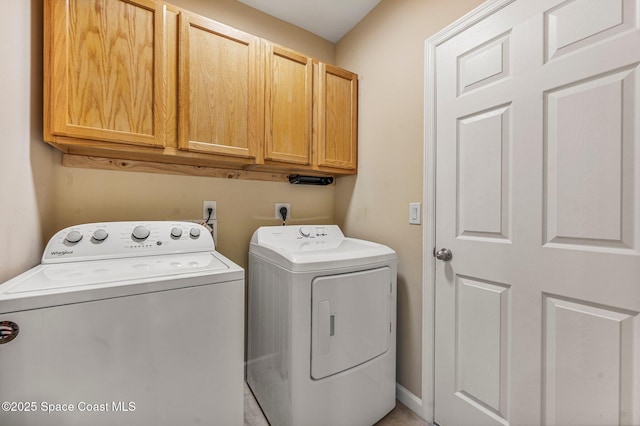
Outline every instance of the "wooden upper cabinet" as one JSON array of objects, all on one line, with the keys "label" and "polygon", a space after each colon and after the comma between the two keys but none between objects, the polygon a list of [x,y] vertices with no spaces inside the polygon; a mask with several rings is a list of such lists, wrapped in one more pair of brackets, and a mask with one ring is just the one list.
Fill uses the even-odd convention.
[{"label": "wooden upper cabinet", "polygon": [[313,66],[312,59],[290,50],[264,41],[265,56],[265,160],[305,165],[311,164],[312,133],[313,79]]},{"label": "wooden upper cabinet", "polygon": [[158,0],[44,0],[44,140],[69,155],[139,161],[156,164],[159,171],[169,169],[172,164],[286,174],[347,175],[357,173],[357,75],[323,63],[291,50]]},{"label": "wooden upper cabinet", "polygon": [[357,166],[357,74],[321,62],[316,65],[315,98],[315,126],[316,136],[315,143],[316,163],[319,168],[331,168],[355,170]]},{"label": "wooden upper cabinet", "polygon": [[56,143],[60,137],[162,147],[165,143],[166,75],[164,60],[164,6],[149,0],[70,0],[64,1],[46,0],[45,5],[45,140]]},{"label": "wooden upper cabinet", "polygon": [[263,127],[263,88],[261,82],[259,38],[197,15],[181,12],[179,20],[179,40],[178,53],[179,59],[178,82],[179,104],[178,113],[179,117],[178,140],[180,149],[223,156],[240,157],[255,162]]}]

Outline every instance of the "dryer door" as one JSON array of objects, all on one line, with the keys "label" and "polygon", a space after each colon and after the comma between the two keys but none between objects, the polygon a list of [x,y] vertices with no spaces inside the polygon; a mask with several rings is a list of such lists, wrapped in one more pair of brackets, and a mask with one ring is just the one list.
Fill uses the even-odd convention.
[{"label": "dryer door", "polygon": [[321,379],[361,364],[389,350],[391,330],[391,271],[389,266],[377,269],[330,276],[318,277],[312,281],[312,340],[311,375],[313,379]]}]

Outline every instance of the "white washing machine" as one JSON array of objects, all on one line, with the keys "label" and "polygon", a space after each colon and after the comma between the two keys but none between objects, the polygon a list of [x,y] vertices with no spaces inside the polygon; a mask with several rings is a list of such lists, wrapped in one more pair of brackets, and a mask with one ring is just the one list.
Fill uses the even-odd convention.
[{"label": "white washing machine", "polygon": [[259,228],[252,237],[249,254],[247,382],[272,426],[291,425],[299,426],[328,425],[371,426],[395,407],[397,263],[395,251],[383,245],[345,237],[337,225],[323,226],[284,226]]},{"label": "white washing machine", "polygon": [[243,425],[244,341],[244,270],[217,252],[210,234],[204,227],[188,222],[115,222],[78,225],[59,232],[49,241],[39,265],[0,286],[0,425],[59,425]]}]

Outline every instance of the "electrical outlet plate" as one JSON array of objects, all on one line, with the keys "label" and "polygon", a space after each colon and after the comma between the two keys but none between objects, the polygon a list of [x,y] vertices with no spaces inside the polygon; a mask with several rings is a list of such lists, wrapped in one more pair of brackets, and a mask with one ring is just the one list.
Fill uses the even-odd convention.
[{"label": "electrical outlet plate", "polygon": [[[217,213],[216,202],[217,201],[203,201],[203,214],[202,218],[206,221],[208,219],[213,220],[217,218],[216,213]],[[209,217],[208,211],[208,207],[213,209],[211,216]]]},{"label": "electrical outlet plate", "polygon": [[289,203],[275,203],[275,210],[274,208],[275,215],[275,219],[282,220],[282,216],[280,214],[280,208],[282,207],[286,207],[287,209],[287,216],[286,220],[290,220],[292,217],[291,208]]}]

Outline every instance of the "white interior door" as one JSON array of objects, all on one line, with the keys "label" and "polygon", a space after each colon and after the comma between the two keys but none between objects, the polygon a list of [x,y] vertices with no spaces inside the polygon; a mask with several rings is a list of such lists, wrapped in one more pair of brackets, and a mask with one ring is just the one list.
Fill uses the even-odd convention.
[{"label": "white interior door", "polygon": [[435,420],[440,426],[481,425],[640,425],[640,30],[640,0],[518,0],[496,1],[491,13],[459,30],[434,47],[436,176],[435,240],[437,249],[448,248],[454,257],[449,261],[435,260]]}]

